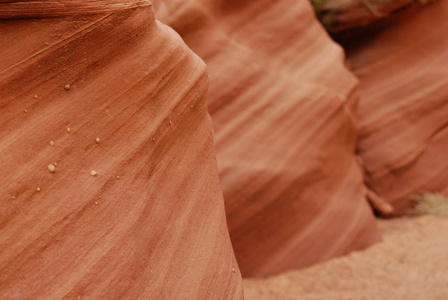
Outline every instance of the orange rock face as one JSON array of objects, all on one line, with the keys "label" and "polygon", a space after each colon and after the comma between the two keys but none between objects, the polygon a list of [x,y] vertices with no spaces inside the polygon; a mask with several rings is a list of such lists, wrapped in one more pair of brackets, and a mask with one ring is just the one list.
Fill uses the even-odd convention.
[{"label": "orange rock face", "polygon": [[448,150],[448,72],[445,67],[448,63],[448,42],[446,38],[448,30],[448,1],[439,1],[418,12],[407,12],[400,22],[358,45],[351,45],[348,53],[352,69],[361,80],[361,100],[359,108],[360,131],[359,152],[364,162],[366,173],[366,181],[369,187],[393,205],[397,213],[405,212],[411,203],[409,196],[424,191],[437,191],[448,192],[448,161],[446,157]]},{"label": "orange rock face", "polygon": [[0,295],[5,299],[242,299],[241,276],[235,260],[228,233],[213,147],[211,122],[206,109],[207,74],[205,64],[187,48],[175,32],[155,20],[150,4],[145,1],[122,1],[123,7],[111,1],[50,1],[2,2],[0,7],[0,169],[2,173],[0,215]]},{"label": "orange rock face", "polygon": [[318,18],[330,33],[338,37],[342,37],[359,32],[364,28],[375,26],[393,15],[397,12],[412,6],[418,3],[424,3],[430,1],[422,0],[389,0],[385,1],[371,0],[310,0],[314,7]]},{"label": "orange rock face", "polygon": [[178,31],[189,47],[206,62],[211,76],[208,108],[211,114],[215,131],[215,143],[222,189],[224,194],[229,229],[237,260],[244,276],[266,276],[290,269],[303,267],[368,246],[379,240],[372,212],[366,201],[362,173],[355,159],[357,132],[356,110],[358,81],[344,66],[342,49],[331,41],[315,17],[309,2],[292,0],[272,1],[154,0],[158,18]]}]

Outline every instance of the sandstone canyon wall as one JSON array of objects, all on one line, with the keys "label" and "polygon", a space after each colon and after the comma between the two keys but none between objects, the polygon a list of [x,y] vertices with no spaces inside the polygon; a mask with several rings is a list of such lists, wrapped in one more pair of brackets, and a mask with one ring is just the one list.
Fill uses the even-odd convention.
[{"label": "sandstone canyon wall", "polygon": [[374,27],[384,24],[386,20],[403,10],[411,7],[417,4],[427,4],[431,0],[389,0],[385,1],[371,0],[310,0],[316,12],[317,17],[331,34],[336,37],[342,38],[355,33],[360,33],[365,29]]},{"label": "sandstone canyon wall", "polygon": [[206,109],[206,95],[208,80],[205,64],[187,48],[174,31],[156,21],[150,3],[146,1],[0,1],[0,169],[2,173],[0,212],[0,299],[242,299],[241,277],[230,243],[214,153],[211,122]]},{"label": "sandstone canyon wall", "polygon": [[215,143],[221,184],[224,194],[228,224],[232,242],[243,276],[265,276],[291,269],[299,268],[366,247],[379,240],[372,212],[367,202],[362,172],[356,161],[358,81],[345,66],[343,50],[332,41],[316,19],[309,1],[285,0],[280,1],[154,0],[157,17],[180,33],[187,45],[207,63],[211,77],[208,98],[208,108],[212,117],[215,134]]},{"label": "sandstone canyon wall", "polygon": [[442,0],[423,8],[403,12],[399,17],[397,22],[383,31],[353,43],[347,47],[351,68],[361,81],[360,89],[361,97],[359,108],[360,136],[358,149],[364,163],[367,185],[375,192],[393,205],[397,213],[405,213],[411,204],[410,196],[427,191],[448,193],[448,68],[448,1]]}]

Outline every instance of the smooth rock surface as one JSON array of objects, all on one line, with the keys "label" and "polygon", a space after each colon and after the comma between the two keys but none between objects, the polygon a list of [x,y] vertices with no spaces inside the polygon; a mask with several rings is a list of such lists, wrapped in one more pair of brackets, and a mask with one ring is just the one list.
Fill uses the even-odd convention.
[{"label": "smooth rock surface", "polygon": [[[173,30],[157,22],[149,1],[121,1],[124,7],[113,6],[120,1],[36,1],[0,1],[0,169],[2,174],[0,204],[0,299],[242,299],[241,277],[230,242],[213,146],[211,121],[206,110],[207,73],[205,64],[189,50]],[[47,18],[49,10],[53,18]]]},{"label": "smooth rock surface", "polygon": [[448,63],[448,1],[439,1],[423,9],[406,12],[400,17],[400,21],[387,29],[347,47],[349,60],[351,68],[360,79],[361,100],[359,107],[360,136],[358,149],[364,163],[367,185],[381,197],[393,205],[397,214],[404,213],[411,204],[410,196],[427,191],[448,193],[448,71],[446,67]]},{"label": "smooth rock surface", "polygon": [[178,31],[189,47],[206,62],[211,76],[208,103],[215,131],[215,144],[231,239],[243,276],[264,276],[306,266],[367,247],[380,239],[372,212],[367,202],[362,173],[355,159],[357,132],[356,108],[358,99],[358,80],[345,68],[343,50],[332,41],[316,19],[309,1],[284,0],[276,1],[156,0],[154,4],[158,18]]}]

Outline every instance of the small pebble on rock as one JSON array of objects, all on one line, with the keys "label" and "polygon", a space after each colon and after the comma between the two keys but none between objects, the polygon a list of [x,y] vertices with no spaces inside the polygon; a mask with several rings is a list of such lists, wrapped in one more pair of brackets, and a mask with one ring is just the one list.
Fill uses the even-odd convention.
[{"label": "small pebble on rock", "polygon": [[54,173],[56,171],[56,167],[52,164],[48,165],[48,170],[52,173]]}]

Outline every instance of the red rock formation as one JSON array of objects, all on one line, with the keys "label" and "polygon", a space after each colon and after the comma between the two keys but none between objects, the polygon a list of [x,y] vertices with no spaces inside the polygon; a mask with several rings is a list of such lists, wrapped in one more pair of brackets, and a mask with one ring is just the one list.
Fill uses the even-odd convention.
[{"label": "red rock formation", "polygon": [[404,212],[411,204],[409,196],[426,190],[448,192],[448,161],[446,157],[448,150],[448,72],[445,66],[448,64],[448,18],[448,1],[440,1],[417,13],[412,11],[401,17],[402,20],[384,31],[349,47],[349,56],[352,69],[361,80],[361,100],[359,108],[360,129],[359,152],[364,162],[367,183],[375,192],[393,205],[398,213]]},{"label": "red rock formation", "polygon": [[358,81],[343,65],[344,57],[341,48],[332,42],[316,19],[308,1],[285,0],[276,1],[154,0],[158,17],[179,32],[188,45],[207,63],[211,76],[208,107],[214,124],[215,140],[221,183],[223,189],[230,234],[240,268],[244,276],[264,276],[290,269],[303,267],[368,246],[379,239],[371,210],[366,201],[362,175],[354,156],[357,138],[357,122],[355,114],[358,97]]},{"label": "red rock formation", "polygon": [[430,1],[426,0],[388,0],[384,1],[372,0],[310,0],[314,7],[318,18],[330,33],[336,36],[341,37],[359,32],[364,28],[375,26],[400,11],[418,3],[424,4]]},{"label": "red rock formation", "polygon": [[0,299],[240,299],[242,295],[241,278],[230,243],[214,154],[211,125],[205,104],[208,82],[205,64],[188,49],[174,31],[156,21],[149,3],[145,1],[66,1],[0,1],[0,169],[2,173],[0,215]]}]

